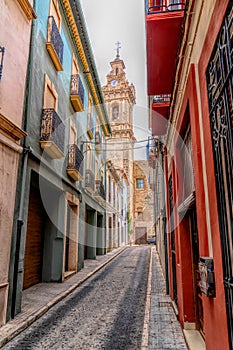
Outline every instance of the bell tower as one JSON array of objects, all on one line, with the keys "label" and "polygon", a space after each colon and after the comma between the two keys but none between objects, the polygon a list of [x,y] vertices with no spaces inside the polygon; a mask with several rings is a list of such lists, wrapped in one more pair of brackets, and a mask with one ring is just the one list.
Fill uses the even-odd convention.
[{"label": "bell tower", "polygon": [[[135,139],[133,131],[133,108],[135,104],[135,89],[133,84],[130,84],[126,78],[125,67],[124,61],[120,57],[119,51],[121,43],[117,42],[117,53],[115,59],[110,62],[111,70],[107,76],[107,84],[102,89],[106,105],[110,120],[112,132],[112,136],[107,140],[109,152],[107,153],[107,157],[112,160],[116,159],[119,166],[124,167],[123,163],[127,163],[127,158],[129,162],[134,160],[133,154],[134,154],[133,150]],[[128,174],[127,169],[125,169]]]},{"label": "bell tower", "polygon": [[127,174],[129,180],[128,195],[128,207],[131,219],[131,227],[133,230],[133,193],[134,189],[133,180],[134,145],[136,140],[134,136],[133,127],[133,109],[136,102],[136,98],[134,85],[129,83],[126,77],[124,61],[120,57],[120,43],[117,41],[117,53],[115,59],[110,62],[111,68],[110,72],[107,75],[107,84],[102,89],[110,121],[112,131],[112,135],[107,141],[107,160],[111,160],[114,166],[124,169]]}]

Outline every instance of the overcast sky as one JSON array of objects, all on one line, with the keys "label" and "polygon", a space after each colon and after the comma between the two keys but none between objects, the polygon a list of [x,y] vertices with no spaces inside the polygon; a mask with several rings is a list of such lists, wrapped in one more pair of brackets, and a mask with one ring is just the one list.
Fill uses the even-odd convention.
[{"label": "overcast sky", "polygon": [[144,0],[80,0],[82,6],[93,51],[101,84],[102,86],[106,84],[106,76],[110,70],[110,61],[114,60],[116,53],[116,47],[115,42],[120,41],[121,43],[120,56],[124,61],[126,68],[126,75],[129,82],[134,84],[136,91],[136,105],[134,109],[134,131],[137,139],[147,138],[148,117],[147,112],[146,62],[145,39],[145,17]]}]

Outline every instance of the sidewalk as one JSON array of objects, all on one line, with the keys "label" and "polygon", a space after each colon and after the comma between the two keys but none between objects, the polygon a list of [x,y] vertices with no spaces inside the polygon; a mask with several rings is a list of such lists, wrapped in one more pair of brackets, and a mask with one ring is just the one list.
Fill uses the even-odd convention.
[{"label": "sidewalk", "polygon": [[99,270],[123,251],[129,246],[125,246],[113,250],[105,255],[97,256],[95,260],[85,260],[85,265],[83,269],[62,283],[41,283],[31,287],[23,291],[22,304],[22,312],[4,326],[0,328],[0,348],[41,316],[54,305],[61,300],[91,276],[95,274]]},{"label": "sidewalk", "polygon": [[166,291],[165,282],[161,266],[156,248],[152,246],[152,269],[151,292],[150,308],[149,321],[149,335],[148,350],[162,350],[168,349],[179,350],[188,349],[188,348],[184,339],[184,335],[180,324],[175,314],[170,296],[166,295]]}]

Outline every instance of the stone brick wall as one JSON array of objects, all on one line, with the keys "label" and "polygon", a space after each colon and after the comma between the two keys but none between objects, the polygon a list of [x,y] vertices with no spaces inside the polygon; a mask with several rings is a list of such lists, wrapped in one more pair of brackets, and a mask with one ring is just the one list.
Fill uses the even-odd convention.
[{"label": "stone brick wall", "polygon": [[[133,210],[135,227],[147,227],[147,237],[148,237],[154,234],[154,193],[151,189],[148,181],[150,170],[150,168],[147,161],[134,161],[133,168],[134,190],[134,201],[133,199],[134,206]],[[136,180],[140,178],[144,180],[144,188],[136,188]],[[150,199],[147,203],[146,198],[148,195]]]}]

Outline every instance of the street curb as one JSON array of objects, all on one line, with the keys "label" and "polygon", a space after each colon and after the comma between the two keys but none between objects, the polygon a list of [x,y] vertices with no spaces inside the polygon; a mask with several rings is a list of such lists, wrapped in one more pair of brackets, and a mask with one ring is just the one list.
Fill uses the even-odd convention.
[{"label": "street curb", "polygon": [[[0,340],[0,348],[2,347],[15,337],[34,322],[42,316],[51,308],[67,296],[82,284],[88,279],[100,270],[109,263],[115,258],[122,253],[127,249],[131,247],[127,246],[121,250],[119,251],[99,266],[89,273],[81,280],[73,285],[65,291],[56,297],[45,305],[39,309],[31,316],[25,321],[24,321],[10,334],[4,337]],[[1,332],[1,327],[0,330]]]},{"label": "street curb", "polygon": [[152,285],[151,287],[152,281],[152,266],[153,252],[151,247],[150,249],[150,259],[149,268],[148,279],[146,297],[146,302],[144,320],[143,331],[142,335],[142,339],[141,350],[146,350],[148,349],[149,341],[149,324],[150,318],[151,298],[151,291]]}]

